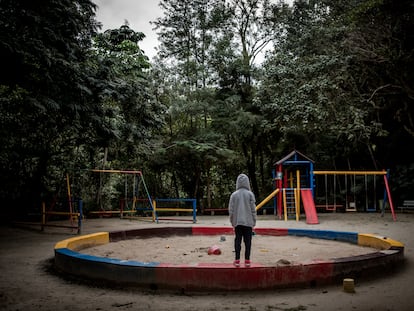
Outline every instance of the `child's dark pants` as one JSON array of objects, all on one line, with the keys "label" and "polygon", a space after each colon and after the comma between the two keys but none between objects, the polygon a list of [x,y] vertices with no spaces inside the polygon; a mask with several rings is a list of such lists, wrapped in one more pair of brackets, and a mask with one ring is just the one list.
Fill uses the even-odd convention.
[{"label": "child's dark pants", "polygon": [[245,247],[245,260],[250,260],[251,247],[252,235],[252,227],[244,226],[240,225],[235,227],[235,238],[234,242],[235,250],[235,259],[238,260],[240,259],[241,245],[242,239],[243,239]]}]

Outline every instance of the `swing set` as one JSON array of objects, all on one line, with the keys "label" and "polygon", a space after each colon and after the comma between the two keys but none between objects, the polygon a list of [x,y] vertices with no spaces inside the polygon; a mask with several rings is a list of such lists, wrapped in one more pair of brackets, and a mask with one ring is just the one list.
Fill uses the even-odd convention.
[{"label": "swing set", "polygon": [[314,188],[314,195],[317,200],[320,199],[320,191],[324,193],[324,203],[317,202],[316,207],[323,208],[327,211],[333,211],[345,207],[345,212],[357,211],[358,206],[362,206],[365,211],[370,212],[375,212],[378,210],[377,203],[378,192],[377,185],[379,183],[378,179],[383,176],[384,185],[383,200],[380,207],[382,215],[384,215],[386,206],[385,202],[389,201],[394,220],[395,216],[392,202],[390,194],[388,179],[389,175],[387,171],[313,171],[313,175],[324,176],[323,182],[317,183]]},{"label": "swing set", "polygon": [[[137,170],[123,170],[101,169],[92,169],[90,172],[102,174],[119,174],[124,175],[124,189],[123,198],[120,199],[120,206],[119,210],[108,210],[103,208],[102,205],[99,211],[91,211],[89,214],[103,216],[110,216],[114,214],[119,214],[120,218],[140,218],[139,213],[151,212],[154,210],[153,203],[143,176],[142,172]],[[102,188],[102,178],[100,178],[100,187],[98,197],[101,196]],[[144,197],[140,197],[141,187],[144,189]],[[153,215],[153,222],[155,219]],[[101,199],[98,199],[101,203]]]},{"label": "swing set", "polygon": [[[99,184],[98,199],[99,203],[101,203],[100,210],[96,211],[90,211],[89,214],[93,215],[97,215],[101,217],[106,216],[111,216],[118,213],[121,219],[148,219],[148,214],[151,214],[151,220],[158,223],[161,220],[191,221],[196,224],[196,213],[197,211],[195,199],[152,199],[147,186],[143,175],[141,171],[133,170],[92,169],[91,172],[100,174]],[[120,199],[119,210],[110,210],[103,208],[101,198],[103,186],[102,178],[103,174],[119,174],[124,175],[124,189],[123,197]],[[159,213],[191,213],[192,219],[172,218],[163,218],[159,217]],[[171,204],[177,205],[173,208]],[[192,206],[182,206],[183,204]],[[67,189],[70,189],[69,184]]]},{"label": "swing set", "polygon": [[[324,208],[328,211],[335,211],[345,206],[345,211],[348,212],[360,210],[365,205],[364,210],[370,212],[377,211],[377,198],[380,194],[377,188],[379,182],[378,178],[382,176],[384,187],[383,198],[381,207],[382,217],[385,213],[386,203],[389,204],[392,213],[393,221],[397,220],[395,214],[388,181],[388,172],[384,170],[382,171],[318,171],[314,170],[314,161],[309,158],[298,151],[294,150],[286,156],[275,163],[276,168],[274,172],[275,190],[258,205],[256,206],[256,210],[262,207],[274,197],[274,213],[281,220],[284,213],[284,219],[295,218],[298,222],[302,205],[306,215],[307,223],[312,224],[317,224],[318,220],[316,208]],[[324,179],[318,178],[317,180],[315,176],[324,176]]]},{"label": "swing set", "polygon": [[[48,205],[44,200],[41,205],[41,212],[30,216],[40,217],[40,221],[21,221],[13,222],[17,225],[32,226],[40,226],[41,231],[44,231],[46,227],[64,228],[76,230],[77,235],[81,233],[83,214],[83,202],[81,199],[77,199],[73,197],[71,192],[69,174],[66,174],[67,198],[65,199],[58,199],[58,195],[57,193]],[[69,220],[69,223],[60,221],[65,218]]]}]

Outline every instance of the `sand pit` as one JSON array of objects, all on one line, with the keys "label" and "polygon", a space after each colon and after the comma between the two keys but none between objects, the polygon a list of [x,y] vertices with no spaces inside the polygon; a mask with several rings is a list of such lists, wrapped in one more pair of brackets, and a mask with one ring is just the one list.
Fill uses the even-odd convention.
[{"label": "sand pit", "polygon": [[[231,263],[234,259],[234,253],[233,249],[234,236],[226,235],[222,236],[180,236],[141,238],[112,242],[108,244],[84,249],[80,252],[87,254],[102,257],[143,262],[157,262],[177,264],[206,263]],[[254,235],[252,242],[252,251],[251,260],[266,266],[284,265],[317,260],[355,256],[371,253],[378,250],[372,248],[355,245],[350,243],[304,237]],[[218,255],[208,255],[208,249],[213,246],[218,246],[222,253]],[[244,250],[242,245],[242,260]]]},{"label": "sand pit", "polygon": [[[54,247],[56,242],[76,236],[71,230],[48,228],[44,232],[4,226],[0,227],[0,244],[2,252],[0,259],[1,274],[0,283],[0,310],[40,310],[44,311],[71,310],[81,311],[86,310],[112,310],[202,311],[223,310],[229,311],[252,310],[295,310],[318,311],[344,310],[363,311],[371,310],[382,311],[411,311],[414,305],[410,299],[414,275],[414,213],[399,214],[395,223],[388,213],[383,218],[377,213],[324,213],[319,215],[320,225],[308,225],[303,221],[279,221],[268,215],[258,217],[258,227],[297,228],[371,233],[391,237],[404,243],[406,263],[401,263],[401,268],[391,273],[378,273],[367,279],[355,278],[355,293],[348,293],[343,290],[343,282],[313,288],[272,290],[248,292],[199,293],[191,295],[184,295],[180,293],[168,293],[115,287],[101,287],[94,284],[83,284],[54,274],[45,269],[45,264],[48,268],[54,255]],[[155,227],[152,223],[129,221],[117,218],[104,218],[102,219],[87,219],[82,230],[84,235],[103,231],[131,230]],[[228,226],[228,216],[200,216],[197,226]],[[256,261],[261,252],[256,237],[253,241],[252,261]],[[285,237],[274,237],[280,252],[286,246]],[[223,254],[219,256],[224,262],[224,255],[228,252],[232,253],[232,247],[223,249]],[[158,248],[163,250],[167,243],[163,238]],[[217,244],[220,236],[213,236],[211,242]],[[229,246],[232,246],[232,236],[226,236]],[[201,259],[209,259],[208,255],[204,255]],[[317,243],[325,240],[310,240]],[[337,255],[333,249],[331,257]],[[334,243],[344,246],[348,243]],[[298,242],[303,238],[293,238]],[[286,250],[283,258],[288,258]],[[291,254],[300,255],[294,250]],[[153,248],[144,248],[146,252]],[[164,223],[155,226],[161,227]],[[169,226],[175,223],[164,225]]]}]

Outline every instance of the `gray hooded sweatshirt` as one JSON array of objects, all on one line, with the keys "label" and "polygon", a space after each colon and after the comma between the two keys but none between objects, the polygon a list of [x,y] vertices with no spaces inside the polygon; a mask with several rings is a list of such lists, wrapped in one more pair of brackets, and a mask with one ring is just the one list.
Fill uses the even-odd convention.
[{"label": "gray hooded sweatshirt", "polygon": [[231,225],[234,227],[241,225],[250,227],[254,227],[256,224],[256,211],[255,196],[251,190],[248,176],[244,174],[240,174],[237,179],[236,184],[236,191],[231,194],[229,202],[229,214]]}]

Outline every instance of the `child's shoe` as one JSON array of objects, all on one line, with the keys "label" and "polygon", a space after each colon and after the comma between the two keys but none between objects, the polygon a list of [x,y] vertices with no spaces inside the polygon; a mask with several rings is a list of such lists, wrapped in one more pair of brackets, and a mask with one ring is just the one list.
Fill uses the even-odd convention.
[{"label": "child's shoe", "polygon": [[245,260],[245,265],[246,267],[250,267],[251,265],[251,261],[249,260]]},{"label": "child's shoe", "polygon": [[240,267],[240,260],[234,260],[233,265],[236,267]]}]

